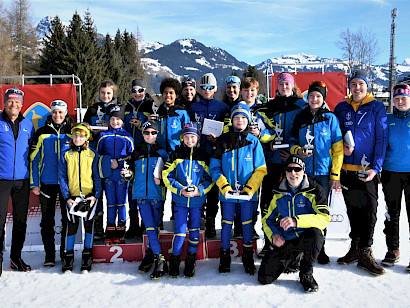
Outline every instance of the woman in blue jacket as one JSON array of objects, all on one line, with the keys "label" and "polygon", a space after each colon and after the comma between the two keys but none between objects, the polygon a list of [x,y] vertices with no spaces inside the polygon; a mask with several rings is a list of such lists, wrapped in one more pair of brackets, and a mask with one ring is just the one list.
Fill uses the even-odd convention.
[{"label": "woman in blue jacket", "polygon": [[[408,158],[410,154],[410,87],[406,84],[398,84],[393,89],[393,101],[395,107],[392,114],[387,114],[388,124],[388,145],[381,175],[381,180],[387,208],[384,232],[386,236],[387,253],[381,263],[386,266],[392,266],[399,261],[400,254],[399,247],[399,227],[402,193],[404,192],[408,219],[410,219],[410,161]],[[405,269],[410,273],[410,265]]]},{"label": "woman in blue jacket", "polygon": [[[262,147],[257,137],[249,134],[249,125],[251,117],[250,113],[250,109],[248,105],[241,103],[233,107],[231,114],[232,126],[229,132],[222,135],[218,140],[217,147],[210,164],[210,172],[214,181],[220,190],[219,197],[222,207],[222,228],[221,235],[222,245],[220,253],[220,258],[219,273],[229,273],[231,260],[230,253],[230,242],[231,232],[236,204],[240,204],[243,235],[243,255],[242,259],[246,274],[253,275],[256,270],[253,259],[252,238],[252,218],[254,211],[254,205],[257,198],[257,193],[263,178],[267,174],[265,160]],[[234,198],[239,194],[241,199]]]},{"label": "woman in blue jacket", "polygon": [[35,134],[30,158],[31,176],[30,186],[33,193],[39,197],[42,213],[42,217],[40,225],[42,238],[45,252],[45,259],[44,266],[49,267],[55,266],[55,243],[54,238],[55,234],[54,230],[55,222],[55,210],[57,195],[60,202],[62,228],[61,235],[60,258],[64,251],[67,218],[66,210],[63,201],[63,197],[60,189],[58,175],[58,165],[62,152],[68,149],[71,138],[71,133],[72,121],[67,112],[67,103],[61,100],[55,100],[50,104],[51,108],[51,114],[47,119],[45,125],[37,130]]},{"label": "woman in blue jacket", "polygon": [[[171,154],[162,173],[164,182],[167,188],[171,190],[172,194],[172,198],[175,203],[174,210],[175,229],[172,247],[173,250],[171,255],[169,273],[171,277],[177,277],[179,274],[180,256],[183,243],[186,235],[187,225],[189,229],[189,241],[184,273],[185,277],[194,277],[196,256],[199,240],[199,232],[202,207],[206,199],[206,195],[210,190],[214,184],[209,173],[209,156],[206,152],[199,148],[199,143],[200,133],[197,125],[191,122],[185,125],[183,131],[183,144],[173,152]],[[187,223],[189,214],[189,224]]]}]

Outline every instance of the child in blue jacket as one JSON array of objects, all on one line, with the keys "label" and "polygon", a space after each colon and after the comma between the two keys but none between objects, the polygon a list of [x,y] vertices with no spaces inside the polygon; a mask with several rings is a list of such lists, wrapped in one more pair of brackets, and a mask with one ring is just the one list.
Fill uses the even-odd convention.
[{"label": "child in blue jacket", "polygon": [[[108,107],[108,112],[110,119],[110,127],[108,131],[101,132],[97,147],[98,154],[104,156],[109,156],[109,174],[104,176],[104,188],[106,192],[107,202],[107,226],[105,244],[107,245],[124,243],[126,216],[126,208],[125,204],[127,195],[128,183],[121,175],[121,171],[124,166],[124,162],[131,157],[134,147],[134,143],[130,133],[122,128],[124,117],[125,107],[121,105],[112,105]],[[118,214],[118,220],[116,226],[116,220]]]},{"label": "child in blue jacket", "polygon": [[158,124],[154,121],[147,121],[142,125],[142,129],[144,141],[142,144],[137,146],[132,154],[130,162],[130,169],[133,170],[134,179],[132,199],[136,199],[142,220],[146,228],[149,247],[145,254],[144,258],[139,267],[140,272],[148,272],[154,263],[154,269],[151,275],[151,279],[158,279],[168,272],[168,266],[160,246],[159,237],[159,233],[162,216],[162,210],[165,198],[165,189],[160,184],[160,171],[157,178],[154,174],[158,161],[162,160],[164,163],[167,159],[167,153],[157,144]]},{"label": "child in blue jacket", "polygon": [[[220,253],[220,258],[219,273],[229,273],[231,260],[230,253],[230,242],[231,232],[236,204],[240,204],[243,235],[243,255],[242,260],[246,273],[253,275],[256,270],[253,259],[252,240],[252,217],[254,210],[255,201],[257,200],[257,193],[263,178],[267,172],[263,149],[257,137],[249,133],[249,124],[251,120],[250,109],[248,105],[240,103],[232,108],[231,114],[232,126],[229,131],[221,136],[218,140],[217,147],[213,157],[210,163],[210,172],[214,180],[220,191],[219,196],[222,206],[222,228],[221,235],[222,245]],[[247,196],[247,200],[237,199],[231,194],[235,191]]]},{"label": "child in blue jacket", "polygon": [[[202,207],[206,199],[206,195],[210,190],[214,184],[209,173],[209,155],[203,150],[199,148],[200,133],[197,124],[191,123],[185,125],[183,129],[183,144],[173,152],[171,154],[167,162],[163,171],[163,180],[167,188],[171,190],[172,194],[172,198],[175,203],[174,212],[175,227],[169,271],[171,277],[176,278],[179,274],[180,256],[183,243],[186,235],[187,224],[189,228],[189,238],[188,253],[185,262],[184,276],[189,277],[193,277],[195,270],[195,263],[199,239],[200,219],[201,219]],[[188,222],[188,213],[189,215],[189,225]]]}]

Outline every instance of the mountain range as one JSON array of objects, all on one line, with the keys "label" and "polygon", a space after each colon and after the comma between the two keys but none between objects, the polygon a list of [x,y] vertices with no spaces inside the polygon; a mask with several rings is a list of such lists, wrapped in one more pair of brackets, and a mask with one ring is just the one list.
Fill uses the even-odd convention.
[{"label": "mountain range", "polygon": [[[248,67],[248,63],[238,60],[226,51],[220,48],[207,46],[191,38],[187,38],[177,40],[169,44],[164,44],[157,42],[153,42],[139,41],[139,48],[142,62],[146,71],[150,84],[154,91],[158,92],[160,83],[163,78],[168,76],[173,77],[180,78],[185,75],[189,75],[198,81],[203,74],[212,72],[218,81],[218,86],[222,87],[224,78],[234,72],[241,76],[244,69]],[[267,68],[277,71],[291,71],[295,69],[295,63],[298,71],[321,71],[324,65],[326,71],[344,70],[343,60],[335,58],[325,58],[301,53],[292,55],[284,55],[280,57],[269,58],[261,63],[255,65],[256,69],[261,70],[265,72]],[[373,65],[371,72],[374,83],[381,89],[388,86],[389,67],[388,63],[380,65]],[[410,75],[410,58],[403,60],[403,63],[396,66],[397,78],[399,80]],[[46,17],[41,20],[37,26],[38,34],[38,38],[42,40],[48,32],[52,17]],[[63,25],[67,27],[69,23],[63,22]],[[99,34],[97,37],[102,38],[105,36]]]}]

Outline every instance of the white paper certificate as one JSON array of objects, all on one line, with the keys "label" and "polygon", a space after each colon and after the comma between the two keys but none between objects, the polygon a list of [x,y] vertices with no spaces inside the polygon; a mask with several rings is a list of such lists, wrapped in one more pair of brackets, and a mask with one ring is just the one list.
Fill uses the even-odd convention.
[{"label": "white paper certificate", "polygon": [[203,136],[204,135],[210,135],[211,133],[218,137],[222,134],[223,130],[224,122],[208,119],[204,119],[202,131]]},{"label": "white paper certificate", "polygon": [[162,175],[162,171],[164,167],[164,162],[162,158],[160,156],[158,159],[153,173],[154,177],[158,178],[158,179],[162,178],[161,173]]}]

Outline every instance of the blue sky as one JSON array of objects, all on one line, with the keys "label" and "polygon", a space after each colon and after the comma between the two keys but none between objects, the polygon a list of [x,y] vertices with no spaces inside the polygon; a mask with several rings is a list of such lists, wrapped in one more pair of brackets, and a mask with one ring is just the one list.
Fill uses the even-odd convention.
[{"label": "blue sky", "polygon": [[[76,9],[82,15],[89,8],[98,32],[114,34],[118,29],[136,32],[138,26],[145,41],[157,41],[166,45],[180,38],[193,38],[208,46],[215,46],[226,50],[238,59],[255,65],[271,57],[276,57],[286,54],[306,53],[323,57],[342,57],[342,52],[335,44],[341,30],[348,28],[356,32],[361,26],[372,29],[378,38],[380,53],[376,60],[376,64],[388,63],[390,50],[391,9],[398,8],[396,39],[396,63],[401,64],[405,58],[410,58],[410,17],[410,1],[372,0],[328,0],[248,1],[234,0],[216,1],[91,1],[29,0],[32,7],[32,19],[37,24],[45,15],[58,16],[68,23]],[[10,0],[4,0],[7,7]]]}]

